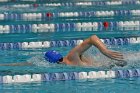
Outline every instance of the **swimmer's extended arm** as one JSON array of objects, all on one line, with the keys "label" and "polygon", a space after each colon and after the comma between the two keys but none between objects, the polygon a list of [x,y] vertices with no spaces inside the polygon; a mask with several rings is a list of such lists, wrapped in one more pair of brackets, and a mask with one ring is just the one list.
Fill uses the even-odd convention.
[{"label": "swimmer's extended arm", "polygon": [[93,45],[99,49],[104,55],[112,59],[118,60],[121,61],[123,60],[123,55],[122,54],[118,52],[112,51],[106,48],[106,47],[99,38],[95,35],[94,35],[89,38],[83,41],[83,43],[79,45],[72,49],[68,55],[68,56],[73,54],[78,53],[79,56],[83,54],[83,52],[84,52],[88,49]]},{"label": "swimmer's extended arm", "polygon": [[28,62],[23,62],[21,63],[16,63],[4,64],[0,64],[0,66],[29,66],[34,65],[32,63]]}]

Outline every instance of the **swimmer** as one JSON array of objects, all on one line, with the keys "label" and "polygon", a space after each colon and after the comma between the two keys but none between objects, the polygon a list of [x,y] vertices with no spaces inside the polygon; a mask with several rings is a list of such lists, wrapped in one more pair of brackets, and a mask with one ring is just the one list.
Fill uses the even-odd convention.
[{"label": "swimmer", "polygon": [[[89,49],[92,45],[98,48],[102,54],[103,54],[109,58],[115,60],[116,60],[118,61],[114,64],[118,66],[122,66],[122,67],[126,65],[127,63],[125,62],[122,54],[118,52],[114,51],[112,51],[108,49],[107,48],[96,35],[94,35],[84,40],[83,43],[80,44],[75,47],[64,57],[58,52],[54,50],[50,50],[45,53],[44,57],[47,62],[59,64],[63,64],[77,66],[93,66],[93,63],[95,67],[97,65],[93,62],[95,61],[90,61],[89,59],[82,56],[85,51]],[[23,62],[25,63],[20,63],[4,64],[0,64],[0,66],[22,66],[33,65],[33,63],[29,62]]]}]

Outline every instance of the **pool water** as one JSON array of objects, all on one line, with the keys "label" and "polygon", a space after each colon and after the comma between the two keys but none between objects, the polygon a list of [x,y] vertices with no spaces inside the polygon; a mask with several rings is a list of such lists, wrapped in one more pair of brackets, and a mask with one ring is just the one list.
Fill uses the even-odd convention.
[{"label": "pool water", "polygon": [[[92,71],[107,71],[111,69],[113,70],[128,69],[140,69],[140,58],[139,60],[140,52],[140,43],[130,43],[132,44],[120,45],[107,45],[108,49],[115,50],[120,52],[124,55],[124,59],[128,62],[127,66],[123,67],[118,67],[116,66],[111,68],[109,64],[117,61],[115,61],[110,59],[101,54],[97,48],[93,47],[89,49],[85,55],[88,53],[93,59],[103,64],[99,67],[92,67],[72,66],[52,64],[47,63],[43,58],[44,52],[51,49],[59,51],[64,57],[74,46],[61,47],[37,48],[33,48],[11,49],[1,49],[0,56],[0,60],[1,58],[0,64],[6,64],[24,62],[32,62],[35,66],[23,66],[19,67],[15,66],[14,67],[10,66],[0,66],[0,75],[4,76],[5,75],[11,75],[36,74],[44,73],[63,72],[78,72],[83,71],[87,72]],[[31,93],[47,93],[45,92],[52,93],[92,93],[116,93],[120,92],[125,93],[138,93],[140,90],[139,83],[140,85],[140,78],[124,78],[106,79],[78,80],[58,81],[40,82],[22,83],[0,84],[0,92],[3,93],[26,93],[24,92]],[[134,37],[135,38],[140,36],[139,30],[140,26],[120,27],[114,26],[107,29],[98,27],[98,30],[90,29],[81,29],[76,28],[68,29],[59,29],[54,32],[35,32],[27,31],[27,33],[21,33],[17,31],[12,32],[7,34],[7,33],[3,34],[2,32],[0,35],[0,43],[19,42],[27,42],[46,41],[69,40],[85,39],[92,35],[96,35],[103,39],[110,38],[130,38]],[[95,6],[72,6],[74,7],[68,6],[55,7],[21,8],[12,8],[9,6],[15,4],[9,2],[6,7],[4,3],[0,5],[1,9],[0,10],[1,13],[26,13],[53,12],[55,13],[60,12],[75,12],[84,11],[82,12],[91,11],[107,11],[111,10],[115,11],[120,10],[135,10],[140,8],[139,5],[129,5]],[[123,16],[117,15],[119,16],[107,17],[67,17],[46,19],[32,20],[6,20],[0,21],[0,25],[4,25],[39,24],[43,24],[47,23],[48,24],[52,23],[53,24],[68,23],[91,22],[102,22],[107,21],[107,22],[130,21],[137,21],[140,19],[138,14],[138,16],[129,15]],[[23,2],[18,4],[35,4],[32,2]],[[56,0],[55,2],[62,2]],[[72,2],[78,2],[77,0]],[[92,0],[90,1],[96,1]],[[102,1],[104,0],[99,0]],[[73,1],[68,1],[71,2]],[[37,2],[40,3],[42,2]]]}]

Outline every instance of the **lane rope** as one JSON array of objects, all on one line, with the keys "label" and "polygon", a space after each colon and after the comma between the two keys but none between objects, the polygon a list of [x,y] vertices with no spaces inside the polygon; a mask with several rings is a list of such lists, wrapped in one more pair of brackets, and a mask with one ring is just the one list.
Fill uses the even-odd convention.
[{"label": "lane rope", "polygon": [[[19,42],[11,43],[13,42],[9,43],[0,43],[0,50],[16,49],[23,49],[38,48],[42,48],[57,47],[72,47],[80,44],[84,41],[80,39],[78,40],[64,40],[50,41],[46,41],[30,42]],[[114,45],[118,46],[132,44],[136,44],[140,43],[140,37],[135,37],[133,38],[111,38],[101,39],[102,42],[108,45]]]},{"label": "lane rope", "polygon": [[[0,34],[7,33],[27,33],[34,32],[32,33],[48,32],[56,32],[63,31],[61,32],[66,31],[89,31],[87,30],[92,31],[98,31],[103,30],[104,26],[104,22],[79,22],[77,23],[58,23],[52,24],[54,23],[46,24],[28,24],[12,25],[0,25]],[[128,28],[132,27],[132,28],[134,27],[139,28],[140,26],[140,21],[117,21],[119,22],[115,21],[117,22],[108,22],[109,26],[109,28],[114,29],[112,28],[116,28],[119,27],[117,28],[127,27],[125,28],[130,27]]]},{"label": "lane rope", "polygon": [[66,80],[92,80],[96,79],[109,78],[125,78],[140,77],[140,69],[129,69],[127,70],[118,70],[112,71],[114,70],[106,71],[95,71],[83,72],[85,71],[81,72],[63,72],[59,73],[59,72],[54,73],[50,73],[36,74],[31,74],[33,75],[27,74],[23,75],[19,75],[9,76],[11,75],[0,76],[0,83],[19,83],[23,82],[21,83],[32,82],[44,82],[51,81]]},{"label": "lane rope", "polygon": [[50,18],[60,18],[65,17],[63,18],[78,17],[87,17],[85,18],[89,17],[87,18],[96,17],[106,17],[121,16],[139,16],[140,14],[140,10],[118,10],[114,11],[110,10],[111,11],[97,11],[81,12],[82,11],[76,12],[61,12],[55,13],[51,12],[53,13],[49,12],[45,13],[44,12],[40,13],[1,13],[0,16],[0,20],[11,20],[26,21],[38,21],[36,20],[41,21],[48,20]]}]

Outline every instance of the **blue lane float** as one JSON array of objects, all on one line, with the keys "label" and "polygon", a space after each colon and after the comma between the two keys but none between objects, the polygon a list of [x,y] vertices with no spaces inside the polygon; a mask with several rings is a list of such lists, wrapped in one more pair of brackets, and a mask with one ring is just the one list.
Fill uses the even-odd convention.
[{"label": "blue lane float", "polygon": [[138,69],[135,69],[131,70],[119,70],[115,71],[117,79],[118,78],[125,78],[138,77],[140,76],[140,70]]}]

